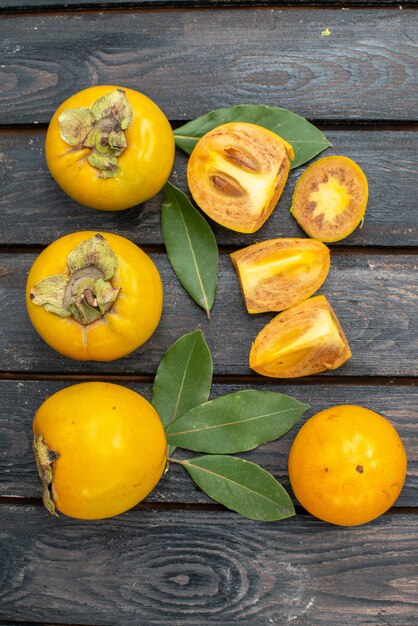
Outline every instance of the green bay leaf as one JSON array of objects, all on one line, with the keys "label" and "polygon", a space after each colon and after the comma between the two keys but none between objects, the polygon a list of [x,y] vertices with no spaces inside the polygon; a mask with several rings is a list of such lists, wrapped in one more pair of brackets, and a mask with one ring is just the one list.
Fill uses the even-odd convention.
[{"label": "green bay leaf", "polygon": [[[209,397],[212,382],[213,366],[211,354],[201,331],[197,330],[181,337],[168,349],[158,367],[153,387],[152,404],[158,413],[165,428],[169,426],[172,422],[193,408],[207,401]],[[173,453],[175,446],[170,445],[169,454]]]},{"label": "green bay leaf", "polygon": [[276,133],[292,145],[295,153],[295,158],[291,163],[292,169],[300,166],[332,145],[321,131],[301,116],[283,108],[258,104],[244,104],[237,106],[217,109],[197,118],[174,130],[174,136],[177,147],[190,154],[199,139],[205,134],[219,125],[232,122],[247,122],[262,126]]},{"label": "green bay leaf", "polygon": [[294,508],[289,496],[285,490],[271,474],[257,465],[239,458],[222,455],[210,455],[190,459],[181,462],[195,483],[214,500],[250,519],[262,521],[274,521],[294,516]]},{"label": "green bay leaf", "polygon": [[168,427],[166,431],[169,443],[192,451],[216,454],[226,454],[246,451],[278,438],[288,432],[299,418],[310,407],[288,396],[275,392],[259,390],[244,390],[219,397],[194,407]]},{"label": "green bay leaf", "polygon": [[206,311],[208,318],[214,301],[217,287],[218,267],[218,250],[216,240],[210,226],[200,213],[196,210],[183,192],[170,183],[166,183],[164,188],[165,194],[162,209],[162,229],[168,257],[172,266],[182,285],[196,303]]}]

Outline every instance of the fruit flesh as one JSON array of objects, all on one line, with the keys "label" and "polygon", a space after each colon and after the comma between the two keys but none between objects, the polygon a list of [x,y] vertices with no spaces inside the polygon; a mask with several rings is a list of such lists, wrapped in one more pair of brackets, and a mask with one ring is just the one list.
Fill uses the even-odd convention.
[{"label": "fruit flesh", "polygon": [[366,176],[358,165],[352,160],[347,157],[337,156],[330,156],[319,160],[312,164],[299,179],[293,194],[291,212],[302,229],[310,236],[324,242],[332,242],[340,240],[351,234],[364,218],[368,197],[368,185]]},{"label": "fruit flesh", "polygon": [[246,123],[231,123],[219,126],[202,137],[196,145],[188,162],[187,175],[190,191],[196,203],[207,215],[220,224],[237,232],[252,233],[259,229],[272,212],[281,194],[287,179],[290,168],[290,161],[293,157],[293,148],[276,134],[260,126]]},{"label": "fruit flesh", "polygon": [[291,378],[309,375],[336,368],[343,364],[352,355],[346,338],[335,314],[327,300],[324,296],[316,296],[279,314],[260,332],[252,346],[250,354],[250,367],[257,372],[266,376],[281,378]]},{"label": "fruit flesh", "polygon": [[330,265],[330,256],[328,248],[323,244],[312,239],[300,239],[285,238],[270,240],[254,244],[231,254],[231,258],[238,275],[246,306],[249,313],[257,313],[269,311],[281,311],[295,305],[312,296],[323,283],[328,273]]}]

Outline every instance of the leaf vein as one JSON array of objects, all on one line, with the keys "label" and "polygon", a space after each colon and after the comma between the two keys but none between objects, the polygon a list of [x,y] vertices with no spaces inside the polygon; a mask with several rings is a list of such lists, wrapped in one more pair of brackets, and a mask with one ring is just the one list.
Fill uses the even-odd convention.
[{"label": "leaf vein", "polygon": [[190,247],[198,279],[201,289],[206,311],[209,311],[208,301],[202,280],[196,257],[194,251],[192,243],[187,226],[182,211],[180,211],[180,215],[183,222],[186,234]]},{"label": "leaf vein", "polygon": [[202,432],[209,430],[242,424],[256,420],[266,418],[278,414],[292,412],[296,409],[287,409],[279,412],[275,411],[271,413],[260,415],[255,416],[243,419],[239,421],[227,422],[219,424],[209,425],[203,427],[170,433],[168,434],[171,436],[178,436],[191,433]]},{"label": "leaf vein", "polygon": [[270,502],[276,506],[278,506],[278,503],[265,495],[235,481],[227,477],[212,471],[206,468],[203,468],[188,461],[183,463],[187,466],[188,465],[196,469],[214,476],[219,479],[223,480],[239,487],[266,500],[266,501]]}]

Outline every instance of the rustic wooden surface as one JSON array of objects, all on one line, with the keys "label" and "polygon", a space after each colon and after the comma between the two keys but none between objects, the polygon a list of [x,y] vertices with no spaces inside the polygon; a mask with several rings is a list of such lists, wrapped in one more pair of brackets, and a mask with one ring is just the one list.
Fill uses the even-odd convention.
[{"label": "rustic wooden surface", "polygon": [[[33,11],[56,10],[62,11],[82,8],[86,9],[111,8],[117,9],[124,8],[181,8],[211,8],[248,6],[248,1],[242,0],[66,0],[64,4],[59,0],[2,0],[0,11],[22,11],[29,10]],[[285,0],[281,2],[274,0],[257,0],[256,5],[261,8],[283,6],[308,6],[313,5],[329,7],[364,7],[377,6],[414,7],[418,5],[417,0],[403,0],[401,6],[398,0],[317,0],[313,3],[309,0]]]},{"label": "rustic wooden surface", "polygon": [[[197,328],[201,328],[212,351],[215,374],[242,375],[251,374],[248,363],[248,356],[252,341],[274,314],[250,316],[246,311],[234,269],[227,253],[220,256],[218,293],[209,322],[203,310],[189,299],[177,280],[165,254],[151,254],[163,278],[165,298],[162,320],[157,330],[147,344],[127,357],[108,363],[79,362],[63,358],[45,344],[32,328],[26,313],[24,292],[27,272],[37,255],[4,253],[0,259],[0,308],[4,320],[12,331],[0,335],[0,367],[4,370],[19,372],[87,372],[150,374],[154,373],[165,351],[180,336]],[[376,254],[369,251],[358,253],[345,251],[333,253],[331,270],[320,292],[328,298],[340,321],[353,352],[353,357],[332,373],[335,377],[358,376],[414,376],[418,360],[418,275],[415,255]]]},{"label": "rustic wooden surface", "polygon": [[[225,626],[241,623],[256,626],[293,623],[309,626],[371,625],[416,626],[418,611],[418,425],[417,153],[418,107],[417,54],[418,40],[417,1],[310,0],[284,2],[232,0],[66,0],[3,0],[0,9],[0,296],[0,398],[0,626],[117,625]],[[363,229],[332,247],[331,271],[322,289],[339,316],[353,351],[353,358],[333,373],[292,381],[262,379],[249,370],[247,360],[250,343],[272,315],[248,316],[227,252],[252,242],[275,236],[303,236],[288,211],[294,185],[303,168],[292,172],[278,208],[262,230],[248,237],[214,226],[221,252],[219,288],[211,322],[183,291],[166,260],[160,226],[161,194],[141,207],[110,215],[82,207],[66,197],[49,176],[44,160],[43,144],[47,123],[57,105],[76,90],[98,83],[117,83],[142,90],[159,103],[175,127],[213,108],[258,101],[291,109],[318,124],[334,145],[327,153],[346,154],[360,163],[369,178],[370,199]],[[41,505],[36,472],[31,453],[31,422],[36,409],[48,395],[79,380],[110,380],[127,385],[150,398],[154,374],[161,356],[176,338],[200,326],[214,355],[215,377],[211,397],[245,388],[264,388],[287,393],[312,406],[301,421],[330,405],[348,403],[364,405],[389,417],[404,440],[409,462],[406,485],[394,508],[375,522],[355,529],[337,528],[317,521],[297,507],[297,516],[282,523],[262,524],[245,520],[212,502],[193,485],[180,466],[173,467],[144,503],[118,518],[95,523],[50,518]],[[112,363],[79,363],[62,358],[43,343],[31,326],[23,306],[26,275],[38,252],[56,237],[81,228],[124,234],[150,252],[161,272],[165,288],[163,322],[149,343],[132,355]],[[280,440],[243,455],[269,469],[288,489],[287,454],[298,425]],[[185,155],[178,153],[171,180],[186,192]],[[327,26],[332,35],[320,37]]]},{"label": "rustic wooden surface", "polygon": [[[45,245],[62,235],[80,228],[114,231],[131,238],[139,245],[153,245],[163,243],[160,223],[161,194],[147,202],[130,210],[113,213],[94,211],[78,204],[63,193],[49,174],[45,161],[44,150],[45,132],[25,131],[0,134],[0,184],[3,193],[0,199],[0,245]],[[364,228],[356,230],[350,238],[337,243],[332,247],[360,246],[401,247],[415,247],[418,240],[418,228],[416,212],[416,182],[418,175],[418,132],[397,130],[364,131],[326,130],[326,134],[333,145],[326,154],[344,154],[360,163],[368,178],[370,194]],[[254,235],[241,235],[213,224],[219,246],[242,246],[273,236],[300,237],[304,235],[289,212],[294,185],[306,166],[292,171],[277,208],[264,226]],[[186,172],[187,156],[178,150],[172,177],[173,182],[187,193]],[[25,181],[31,181],[31,193]]]},{"label": "rustic wooden surface", "polygon": [[[343,10],[312,9],[197,10],[102,12],[4,17],[0,23],[2,58],[0,78],[5,86],[0,103],[0,124],[47,123],[57,106],[71,94],[93,83],[118,84],[142,90],[161,106],[171,120],[188,120],[218,107],[252,102],[284,106],[312,119],[335,120],[415,120],[417,115],[416,46],[418,35],[418,22],[409,10],[379,9]],[[321,36],[326,27],[332,32],[328,37]]]},{"label": "rustic wooden surface", "polygon": [[[298,384],[263,385],[263,389],[274,390],[294,397],[310,406],[298,425],[282,438],[240,456],[259,464],[272,472],[288,489],[287,456],[296,431],[307,418],[333,404],[349,404],[355,402],[385,415],[402,434],[409,461],[408,478],[396,506],[418,507],[418,450],[416,446],[418,435],[418,423],[416,417],[418,402],[418,387],[405,384],[333,384],[332,389],[321,381],[309,382],[305,379]],[[0,419],[0,430],[2,437],[0,444],[0,492],[4,496],[16,498],[34,498],[39,496],[39,485],[37,473],[30,453],[31,443],[31,425],[33,416],[38,407],[48,396],[71,383],[62,381],[4,380],[0,384],[3,410]],[[146,502],[161,503],[191,503],[212,502],[201,491],[195,488],[182,468],[173,464],[164,478],[148,497]],[[247,383],[235,384],[218,383],[213,386],[211,398],[243,389],[258,388],[255,380]],[[126,376],[123,383],[151,400],[152,382],[131,382]],[[184,451],[181,456],[193,455]]]},{"label": "rustic wooden surface", "polygon": [[2,542],[5,557],[2,614],[7,616],[11,610],[17,622],[30,618],[37,623],[53,620],[58,623],[112,625],[163,624],[207,626],[214,624],[249,624],[260,626],[293,623],[309,625],[394,624],[416,623],[417,602],[416,577],[418,517],[391,513],[370,526],[355,529],[333,528],[304,516],[279,524],[262,524],[254,533],[254,524],[226,512],[141,510],[129,512],[118,518],[99,523],[74,522],[68,519],[46,519],[40,507],[5,505],[2,517],[2,534],[8,538]]}]

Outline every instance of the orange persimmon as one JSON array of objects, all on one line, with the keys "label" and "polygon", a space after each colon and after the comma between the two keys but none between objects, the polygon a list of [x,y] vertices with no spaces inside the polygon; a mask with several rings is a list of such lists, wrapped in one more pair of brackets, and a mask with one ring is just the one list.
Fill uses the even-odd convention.
[{"label": "orange persimmon", "polygon": [[50,346],[65,356],[80,360],[110,361],[128,354],[146,342],[156,329],[162,313],[163,291],[159,272],[149,256],[129,240],[115,234],[85,231],[69,234],[57,240],[46,248],[35,261],[28,275],[26,294],[28,314],[35,329]]},{"label": "orange persimmon", "polygon": [[351,526],[364,524],[378,517],[392,506],[401,492],[406,477],[407,459],[403,444],[394,427],[382,416],[364,407],[352,405],[341,405],[329,408],[311,417],[299,431],[292,445],[289,456],[289,477],[296,499],[313,515],[332,524]]},{"label": "orange persimmon", "polygon": [[45,147],[47,163],[51,174],[64,191],[76,201],[89,207],[107,211],[127,209],[152,197],[162,188],[169,176],[173,165],[175,145],[171,127],[166,117],[156,104],[145,95],[134,90],[115,86],[103,85],[88,88],[73,95],[59,106],[51,119],[47,133]]},{"label": "orange persimmon", "polygon": [[305,376],[337,368],[351,357],[351,350],[338,320],[331,306],[325,296],[315,296],[299,304],[280,313],[274,318],[260,331],[251,348],[249,363],[251,368],[262,375],[280,378],[291,378]]},{"label": "orange persimmon", "polygon": [[147,495],[158,482],[165,468],[167,447],[164,429],[157,413],[150,403],[139,394],[123,386],[101,382],[88,382],[67,387],[50,396],[37,410],[33,423],[35,457],[43,488],[43,501],[48,511],[52,514],[57,510],[66,515],[81,519],[101,519],[117,515],[133,507]]},{"label": "orange persimmon", "polygon": [[320,242],[313,239],[280,238],[260,242],[239,250],[230,255],[238,275],[246,306],[249,313],[259,313],[269,311],[281,311],[297,304],[313,295],[319,288],[326,278],[330,267],[330,253],[328,248]]},{"label": "orange persimmon", "polygon": [[226,227],[242,233],[252,233],[259,229],[271,214],[281,195],[290,170],[290,161],[294,158],[293,147],[278,135],[263,127],[245,122],[233,122],[216,127],[201,138],[195,146],[188,162],[187,173],[188,184],[192,195],[198,206],[213,220]]},{"label": "orange persimmon", "polygon": [[346,156],[329,156],[314,162],[301,176],[295,187],[292,200],[291,212],[301,228],[310,236],[324,242],[333,242],[341,240],[351,234],[364,218],[368,197],[368,183],[365,174],[356,162]]}]

